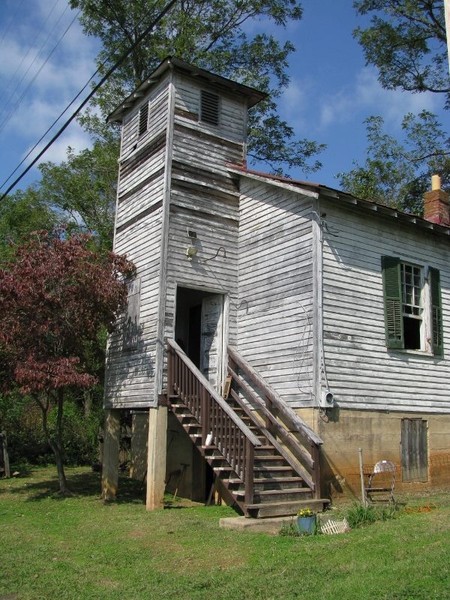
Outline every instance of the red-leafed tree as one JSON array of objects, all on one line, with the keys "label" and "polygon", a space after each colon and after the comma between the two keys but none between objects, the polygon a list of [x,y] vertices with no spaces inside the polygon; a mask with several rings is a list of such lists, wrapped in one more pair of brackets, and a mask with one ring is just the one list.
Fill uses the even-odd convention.
[{"label": "red-leafed tree", "polygon": [[[5,268],[0,270],[0,385],[5,392],[18,388],[24,393],[31,395],[42,411],[44,434],[55,456],[61,494],[69,494],[64,470],[63,411],[65,397],[75,389],[88,388],[94,385],[97,379],[92,368],[92,351],[97,347],[100,332],[106,329],[109,333],[114,329],[118,313],[125,308],[127,296],[126,277],[133,273],[133,265],[123,257],[112,253],[100,254],[92,246],[89,236],[64,237],[47,233],[38,233],[26,244],[17,249],[15,259]],[[50,427],[49,414],[53,408],[56,412],[55,424]]]}]

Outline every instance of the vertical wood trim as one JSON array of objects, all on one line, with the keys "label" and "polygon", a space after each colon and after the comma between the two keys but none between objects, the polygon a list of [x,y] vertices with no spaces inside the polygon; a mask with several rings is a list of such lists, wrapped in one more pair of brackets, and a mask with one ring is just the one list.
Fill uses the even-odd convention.
[{"label": "vertical wood trim", "polygon": [[313,239],[312,265],[313,305],[313,323],[312,327],[313,337],[313,375],[312,390],[315,397],[315,406],[318,406],[321,392],[322,374],[322,364],[325,360],[323,348],[323,238],[320,223],[320,202],[317,197],[312,204],[312,212],[311,216]]},{"label": "vertical wood trim", "polygon": [[171,72],[169,84],[168,109],[168,114],[166,140],[166,151],[164,165],[164,178],[163,197],[162,220],[162,230],[158,295],[159,299],[158,306],[157,334],[156,341],[155,364],[155,384],[153,401],[156,406],[159,394],[162,392],[163,380],[164,356],[164,334],[165,330],[164,325],[167,288],[167,264],[169,237],[170,202],[171,190],[172,158],[174,127],[175,91],[173,80],[173,72]]}]

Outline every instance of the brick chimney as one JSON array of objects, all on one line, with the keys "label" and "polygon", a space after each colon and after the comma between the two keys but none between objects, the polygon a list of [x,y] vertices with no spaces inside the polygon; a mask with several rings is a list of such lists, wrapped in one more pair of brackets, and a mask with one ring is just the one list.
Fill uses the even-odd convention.
[{"label": "brick chimney", "polygon": [[424,194],[424,219],[437,224],[446,226],[450,226],[449,194],[441,189],[441,179],[439,175],[432,175],[432,189]]}]

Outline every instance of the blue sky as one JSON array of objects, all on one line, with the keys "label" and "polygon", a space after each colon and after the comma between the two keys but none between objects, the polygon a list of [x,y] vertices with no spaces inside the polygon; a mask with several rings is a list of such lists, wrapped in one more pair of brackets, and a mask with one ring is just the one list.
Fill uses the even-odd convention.
[{"label": "blue sky", "polygon": [[[364,163],[366,143],[364,119],[371,115],[383,115],[389,133],[400,134],[401,119],[405,113],[429,109],[441,115],[444,126],[448,126],[448,115],[442,113],[442,100],[436,95],[383,90],[378,83],[376,69],[365,65],[362,50],[352,37],[352,30],[363,21],[355,15],[351,0],[303,0],[303,20],[290,24],[283,36],[293,42],[297,49],[290,61],[291,81],[280,102],[280,113],[299,135],[328,145],[327,149],[320,157],[324,167],[310,176],[295,170],[291,174],[294,178],[307,179],[338,188],[337,173],[351,169],[354,159]],[[66,0],[0,0],[0,185],[7,178],[49,126],[96,70],[94,59],[98,48],[96,41],[85,36]],[[79,150],[89,145],[89,138],[74,122],[41,159],[59,162],[64,159],[67,145]],[[18,186],[20,188],[39,177],[38,169],[34,168]]]}]

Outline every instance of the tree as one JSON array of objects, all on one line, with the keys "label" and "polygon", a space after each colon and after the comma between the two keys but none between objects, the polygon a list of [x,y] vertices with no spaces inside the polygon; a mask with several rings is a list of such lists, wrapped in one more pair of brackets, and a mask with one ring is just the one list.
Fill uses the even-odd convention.
[{"label": "tree", "polygon": [[[387,89],[399,89],[413,93],[432,92],[441,96],[446,108],[450,108],[450,79],[448,73],[444,10],[444,0],[355,0],[354,5],[360,15],[371,15],[370,26],[366,28],[359,27],[354,32],[365,53],[367,63],[378,67],[380,84]],[[426,110],[417,115],[407,114],[402,121],[403,140],[383,132],[383,118],[374,116],[366,120],[369,145],[365,164],[361,166],[357,162],[351,172],[338,174],[341,185],[348,191],[358,196],[393,206],[417,214],[421,214],[423,193],[429,188],[431,173],[441,174],[444,189],[450,185],[450,167],[449,138],[436,116]]]},{"label": "tree", "polygon": [[93,234],[101,248],[109,251],[112,247],[114,216],[116,196],[118,145],[111,139],[107,143],[96,140],[92,148],[84,150],[77,154],[69,147],[67,151],[67,160],[58,165],[51,162],[44,163],[39,166],[42,176],[39,187],[40,197],[57,210],[62,212],[65,219],[69,219],[71,229],[81,229]]},{"label": "tree", "polygon": [[[289,22],[301,19],[301,7],[296,0],[181,0],[168,14],[149,36],[133,50],[129,58],[113,75],[98,93],[95,102],[95,109],[85,115],[81,121],[92,134],[103,137],[108,135],[98,114],[98,108],[103,118],[109,113],[148,76],[155,67],[168,55],[175,55],[199,66],[267,92],[270,98],[252,109],[249,126],[249,156],[256,161],[265,161],[277,172],[284,168],[299,167],[306,171],[320,168],[320,162],[308,163],[324,146],[304,139],[296,139],[293,129],[278,116],[276,109],[276,100],[289,83],[287,72],[288,58],[294,49],[292,42],[280,43],[273,35],[265,33],[248,34],[259,20],[265,20],[265,31],[271,26],[285,27]],[[125,0],[70,0],[71,7],[82,10],[80,19],[86,33],[100,38],[104,46],[98,55],[98,63],[102,72],[136,42],[145,29],[156,17],[166,2],[162,0],[135,0],[132,4]]]},{"label": "tree", "polygon": [[450,108],[450,80],[448,72],[448,61],[444,9],[444,0],[355,0],[354,5],[360,15],[372,14],[370,27],[364,29],[360,27],[355,30],[355,36],[363,48],[367,63],[375,65],[379,71],[379,80],[385,89],[401,89],[413,92],[429,91],[445,95],[446,107]]},{"label": "tree", "polygon": [[29,236],[31,232],[40,230],[51,229],[56,225],[58,216],[49,207],[47,203],[43,200],[37,188],[33,187],[29,187],[26,191],[19,191],[0,202],[0,265],[5,261],[9,260],[13,257],[14,251],[14,247],[24,242]]},{"label": "tree", "polygon": [[384,123],[382,117],[370,117],[366,120],[368,143],[366,163],[361,167],[357,162],[351,172],[338,174],[341,187],[346,191],[358,197],[370,200],[416,214],[421,214],[423,207],[423,195],[429,188],[432,174],[440,173],[444,190],[450,186],[450,155],[445,151],[449,146],[449,140],[435,116],[427,111],[423,111],[418,115],[409,114],[404,117],[402,124],[405,140],[401,142],[383,131]]},{"label": "tree", "polygon": [[[90,388],[98,381],[92,368],[92,348],[98,348],[98,337],[104,329],[110,333],[115,327],[117,314],[125,307],[127,295],[126,277],[133,273],[133,265],[124,258],[112,253],[98,253],[91,248],[89,236],[65,236],[40,233],[16,251],[15,259],[0,271],[0,382],[4,392],[12,392],[19,388],[20,392],[31,396],[41,410],[44,434],[55,456],[61,494],[69,494],[64,469],[63,415],[64,401],[73,390]],[[53,406],[57,412],[54,426],[50,423],[49,416]]]}]

